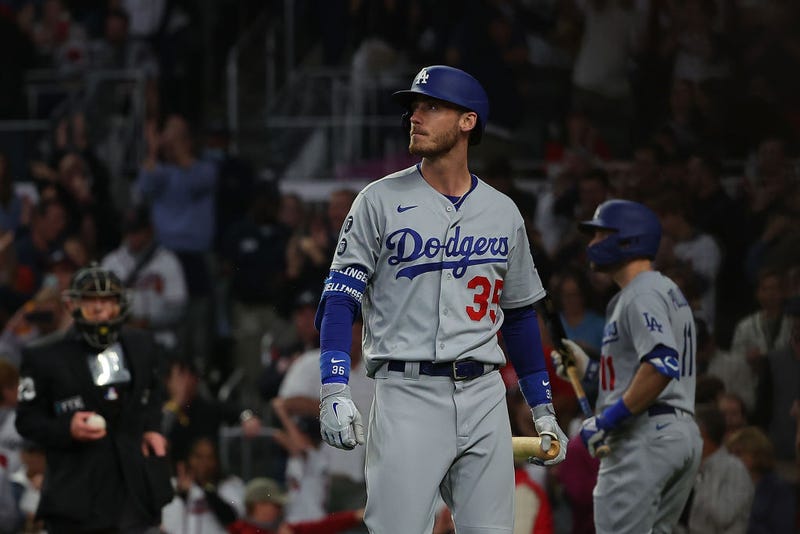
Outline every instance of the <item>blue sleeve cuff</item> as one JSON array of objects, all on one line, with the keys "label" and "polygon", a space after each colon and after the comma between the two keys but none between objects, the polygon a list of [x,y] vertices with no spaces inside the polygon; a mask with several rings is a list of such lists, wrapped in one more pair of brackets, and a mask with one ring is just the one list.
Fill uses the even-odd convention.
[{"label": "blue sleeve cuff", "polygon": [[350,366],[350,356],[345,352],[332,350],[322,352],[320,359],[321,382],[324,384],[333,383],[342,383],[346,384],[349,382]]},{"label": "blue sleeve cuff", "polygon": [[546,376],[546,366],[537,316],[532,306],[527,307],[504,310],[504,319],[500,329],[506,349],[506,353],[513,366],[517,376],[521,378],[544,371]]},{"label": "blue sleeve cuff", "polygon": [[623,399],[620,398],[615,404],[605,409],[601,415],[597,417],[597,427],[606,431],[611,430],[617,427],[626,419],[632,415],[630,411],[624,403]]},{"label": "blue sleeve cuff", "polygon": [[552,393],[550,383],[549,373],[545,370],[533,373],[519,379],[518,383],[522,394],[529,406],[532,407],[544,404],[552,403]]}]

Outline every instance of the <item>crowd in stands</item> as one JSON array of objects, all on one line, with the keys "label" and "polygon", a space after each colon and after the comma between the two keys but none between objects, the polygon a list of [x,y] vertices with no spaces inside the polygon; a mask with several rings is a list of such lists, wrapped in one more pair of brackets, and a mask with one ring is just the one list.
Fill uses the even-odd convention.
[{"label": "crowd in stands", "polygon": [[[544,161],[546,181],[533,189],[504,156],[482,158],[472,171],[514,199],[526,221],[534,259],[545,286],[554,297],[568,335],[590,354],[600,354],[605,306],[614,291],[610,279],[587,269],[584,238],[576,229],[605,198],[626,198],[650,205],[660,217],[664,234],[655,266],[678,283],[695,311],[697,322],[697,416],[705,442],[702,472],[680,524],[685,532],[793,532],[798,525],[800,386],[800,179],[798,166],[800,34],[800,4],[787,0],[498,0],[385,2],[296,2],[297,6],[354,31],[321,31],[325,63],[350,64],[358,75],[374,76],[382,70],[442,62],[468,70],[486,86],[492,106],[490,125]],[[185,2],[121,0],[70,2],[63,0],[0,0],[0,42],[4,42],[1,118],[19,117],[24,105],[21,88],[24,70],[46,66],[65,70],[120,67],[141,69],[149,81],[143,158],[122,206],[111,192],[118,180],[103,160],[92,110],[79,110],[55,119],[49,141],[21,174],[12,172],[7,149],[0,148],[0,523],[36,533],[34,513],[44,471],[42,450],[16,436],[13,423],[21,346],[71,324],[60,298],[76,270],[94,261],[115,272],[131,291],[133,324],[153,331],[164,352],[164,434],[168,437],[178,496],[163,511],[167,532],[251,532],[246,520],[277,525],[284,514],[290,532],[356,532],[366,495],[362,450],[343,452],[320,444],[318,431],[319,343],[313,317],[341,225],[357,192],[342,181],[323,203],[311,202],[259,176],[250,163],[231,154],[201,128],[205,119],[185,80],[196,61]],[[518,523],[531,532],[592,533],[591,492],[598,464],[574,438],[565,463],[551,470],[523,464],[517,468]],[[242,473],[222,455],[221,427],[241,427],[236,441],[254,440],[254,472]],[[553,375],[554,404],[562,426],[574,437],[581,416],[570,386]],[[361,414],[369,413],[372,391],[354,344],[350,385]],[[508,366],[508,405],[515,433],[535,433]],[[433,532],[453,528],[444,509]],[[553,342],[544,334],[547,355]]]}]

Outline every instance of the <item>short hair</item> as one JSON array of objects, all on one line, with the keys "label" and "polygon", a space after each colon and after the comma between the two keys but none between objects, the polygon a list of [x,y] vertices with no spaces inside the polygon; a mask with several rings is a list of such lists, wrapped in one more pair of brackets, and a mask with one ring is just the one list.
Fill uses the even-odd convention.
[{"label": "short hair", "polygon": [[731,433],[725,441],[725,445],[731,453],[738,455],[745,453],[752,455],[753,469],[761,473],[764,473],[772,470],[775,464],[774,451],[774,447],[768,436],[759,428],[755,426],[746,426]]},{"label": "short hair", "polygon": [[717,445],[722,445],[726,429],[726,424],[724,416],[716,405],[706,403],[697,407],[695,416],[699,426],[701,426],[705,433],[712,442]]},{"label": "short hair", "polygon": [[723,381],[717,376],[706,374],[702,374],[697,377],[696,384],[696,404],[701,405],[711,403],[716,403],[720,395],[725,392],[725,386]]}]

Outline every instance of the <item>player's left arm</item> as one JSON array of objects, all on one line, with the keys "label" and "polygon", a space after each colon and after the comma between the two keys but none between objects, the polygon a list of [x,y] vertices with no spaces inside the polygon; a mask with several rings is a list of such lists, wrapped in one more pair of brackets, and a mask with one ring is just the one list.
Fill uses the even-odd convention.
[{"label": "player's left arm", "polygon": [[[531,408],[536,428],[541,436],[559,440],[560,450],[556,458],[543,462],[546,466],[559,463],[565,459],[568,439],[557,423],[553,406],[550,379],[545,363],[537,314],[532,305],[504,310],[504,320],[500,330],[504,340],[508,357],[517,373],[520,390],[527,403]],[[549,449],[549,443],[542,446],[545,450]]]}]

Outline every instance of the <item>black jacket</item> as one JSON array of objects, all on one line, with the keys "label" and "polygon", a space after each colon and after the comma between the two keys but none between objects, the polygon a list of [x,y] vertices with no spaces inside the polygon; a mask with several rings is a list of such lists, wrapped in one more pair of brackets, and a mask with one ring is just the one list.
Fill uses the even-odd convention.
[{"label": "black jacket", "polygon": [[[132,380],[126,385],[97,386],[92,378],[86,358],[98,352],[87,345],[75,329],[43,338],[23,349],[20,373],[20,387],[16,426],[22,436],[41,445],[46,451],[47,467],[37,516],[51,522],[85,528],[112,528],[118,526],[125,499],[130,498],[138,515],[155,524],[159,521],[161,503],[154,501],[144,457],[141,451],[142,436],[145,431],[160,432],[161,414],[161,358],[150,334],[141,330],[123,328],[119,339]],[[107,422],[107,435],[100,440],[89,442],[76,441],[71,437],[70,422],[75,411],[94,411],[104,416]]]}]

